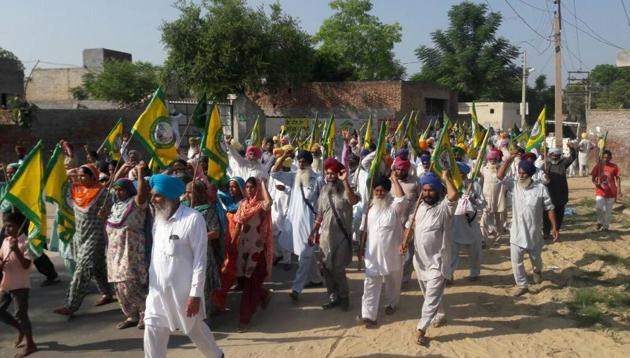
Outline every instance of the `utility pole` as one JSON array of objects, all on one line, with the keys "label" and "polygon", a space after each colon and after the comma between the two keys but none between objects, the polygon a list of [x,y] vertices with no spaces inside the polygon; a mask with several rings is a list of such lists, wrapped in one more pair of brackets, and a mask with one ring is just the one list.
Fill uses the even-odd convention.
[{"label": "utility pole", "polygon": [[562,148],[563,130],[562,123],[563,125],[562,110],[562,92],[561,59],[561,0],[554,0],[554,3],[557,4],[557,9],[555,13],[555,84],[555,93],[554,95],[555,99],[554,103],[555,107],[555,111],[554,115],[555,119],[555,143],[556,147]]},{"label": "utility pole", "polygon": [[527,81],[528,73],[526,52],[523,50],[523,56],[522,83],[521,106],[521,128],[524,128],[526,124],[526,99]]}]

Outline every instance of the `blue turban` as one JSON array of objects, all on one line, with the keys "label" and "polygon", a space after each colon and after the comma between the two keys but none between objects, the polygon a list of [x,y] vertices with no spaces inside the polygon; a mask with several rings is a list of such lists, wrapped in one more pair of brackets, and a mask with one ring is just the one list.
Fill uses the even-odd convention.
[{"label": "blue turban", "polygon": [[149,182],[150,187],[157,193],[171,200],[177,200],[185,191],[185,185],[183,181],[179,178],[163,174],[158,174],[150,177]]},{"label": "blue turban", "polygon": [[405,148],[403,149],[402,149],[396,153],[396,157],[400,157],[401,159],[408,160],[409,158],[409,150]]},{"label": "blue turban", "polygon": [[306,163],[309,165],[311,165],[313,161],[313,156],[311,152],[300,150],[297,155],[296,157],[298,161],[301,159],[305,159]]},{"label": "blue turban", "polygon": [[536,170],[535,164],[532,162],[528,160],[520,160],[519,163],[518,167],[530,177],[535,174]]},{"label": "blue turban", "polygon": [[430,162],[430,157],[431,159],[430,155],[426,154],[422,154],[420,158],[422,163]]},{"label": "blue turban", "polygon": [[443,185],[441,180],[438,176],[431,172],[430,172],[423,174],[420,180],[420,184],[422,188],[425,185],[430,185],[432,189],[436,191],[440,191],[443,189]]},{"label": "blue turban", "polygon": [[387,152],[390,152],[392,147],[391,143],[386,143],[385,148]]},{"label": "blue turban", "polygon": [[457,164],[458,167],[460,172],[465,175],[466,175],[470,172],[471,168],[467,164],[458,161]]},{"label": "blue turban", "polygon": [[360,157],[362,158],[368,155],[369,153],[370,155],[370,150],[368,149],[363,149],[360,153]]}]

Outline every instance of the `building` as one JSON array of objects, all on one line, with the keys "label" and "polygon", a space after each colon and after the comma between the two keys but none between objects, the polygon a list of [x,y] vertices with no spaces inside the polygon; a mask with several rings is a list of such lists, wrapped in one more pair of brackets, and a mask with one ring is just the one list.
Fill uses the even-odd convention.
[{"label": "building", "polygon": [[29,78],[27,78],[26,91],[26,99],[41,108],[64,109],[86,107],[86,104],[90,104],[89,108],[101,109],[114,108],[115,106],[106,102],[98,101],[77,101],[72,94],[72,89],[81,86],[83,82],[83,76],[90,72],[101,72],[104,61],[111,60],[132,61],[132,55],[127,53],[101,48],[96,49],[87,49],[83,50],[83,67],[55,68],[34,68]]},{"label": "building", "polygon": [[15,96],[23,98],[24,96],[24,73],[20,62],[16,60],[4,58],[0,58],[0,108],[7,108],[10,98]]},{"label": "building", "polygon": [[[479,123],[483,126],[506,130],[514,126],[521,127],[521,115],[520,111],[521,103],[493,102],[475,102],[475,108]],[[459,103],[458,110],[458,116],[465,116],[472,113],[472,102],[468,102],[464,103]]]},{"label": "building", "polygon": [[[412,81],[350,81],[346,82],[317,82],[307,83],[295,88],[288,88],[271,94],[259,93],[251,94],[247,96],[252,103],[238,99],[234,103],[234,135],[241,141],[250,133],[255,117],[261,113],[266,117],[265,131],[268,136],[278,133],[283,125],[292,134],[299,132],[300,128],[304,131],[308,131],[312,120],[317,116],[323,121],[327,120],[331,115],[335,116],[337,129],[342,128],[361,129],[370,115],[379,123],[384,120],[390,121],[390,128],[395,128],[398,120],[414,111],[419,112],[419,127],[425,126],[432,119],[442,120],[444,112],[453,118],[457,112],[457,93],[442,86]],[[378,124],[372,129],[378,132]]]}]

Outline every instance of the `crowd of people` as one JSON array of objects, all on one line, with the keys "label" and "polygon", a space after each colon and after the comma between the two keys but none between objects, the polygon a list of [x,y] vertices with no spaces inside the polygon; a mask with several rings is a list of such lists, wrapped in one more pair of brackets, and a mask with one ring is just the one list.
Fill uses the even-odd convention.
[{"label": "crowd of people", "polygon": [[[105,305],[117,301],[125,317],[116,327],[144,329],[144,350],[146,357],[166,357],[169,334],[177,330],[187,334],[205,357],[223,357],[208,325],[214,316],[226,310],[228,293],[240,290],[239,331],[248,330],[257,311],[266,309],[274,293],[263,286],[271,277],[273,268],[289,271],[297,257],[297,267],[287,301],[298,305],[303,290],[324,285],[328,296],[321,302],[324,310],[350,311],[357,303],[357,321],[369,328],[377,326],[380,306],[386,315],[393,315],[414,271],[424,298],[415,332],[418,345],[428,344],[427,329],[445,324],[448,309],[443,302],[444,292],[453,281],[453,273],[460,265],[461,251],[467,251],[470,281],[480,281],[484,250],[508,235],[516,296],[528,293],[529,280],[523,260],[527,253],[533,266],[531,282],[537,284],[543,280],[541,252],[546,240],[558,240],[569,193],[567,174],[578,156],[580,175],[588,171],[587,156],[594,146],[585,136],[581,143],[569,144],[567,156],[558,147],[539,154],[508,145],[508,133],[499,132],[490,139],[479,175],[473,175],[477,157],[469,158],[468,144],[460,143],[453,149],[463,181],[462,191],[457,189],[449,172],[431,170],[432,138],[420,154],[407,143],[396,145],[394,136],[388,136],[387,154],[367,186],[370,168],[377,155],[375,143],[362,144],[357,133],[342,130],[342,152],[325,159],[318,143],[294,149],[288,136],[268,137],[260,147],[249,143],[245,149],[232,137],[223,144],[230,160],[225,182],[215,183],[206,176],[208,160],[199,150],[199,140],[191,137],[188,150],[167,169],[152,173],[139,151],[123,149],[119,161],[100,158],[98,153],[86,150],[85,157],[68,142],[61,140],[69,182],[68,201],[74,210],[76,232],[71,242],[58,242],[58,250],[71,277],[64,304],[53,312],[69,317],[79,312],[93,278],[101,295],[95,305]],[[43,286],[59,284],[58,272],[46,254],[34,258],[27,249],[26,220],[19,209],[4,200],[1,204],[3,223],[0,265],[3,276],[0,285],[0,320],[19,331],[15,346],[24,348],[17,354],[24,357],[36,350],[27,310],[32,265],[46,277]],[[591,172],[596,191],[598,230],[609,230],[612,204],[621,194],[620,172],[607,149]],[[362,298],[353,303],[346,272],[354,257],[365,274]],[[3,166],[6,181],[0,188],[0,199],[21,161]],[[17,308],[15,316],[7,312],[12,300]],[[21,160],[26,151],[16,151]]]}]

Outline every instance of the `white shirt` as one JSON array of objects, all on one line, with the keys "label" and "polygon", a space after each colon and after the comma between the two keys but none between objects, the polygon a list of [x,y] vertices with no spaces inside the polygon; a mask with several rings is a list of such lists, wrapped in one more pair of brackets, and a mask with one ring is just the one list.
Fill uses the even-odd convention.
[{"label": "white shirt", "polygon": [[244,158],[233,147],[228,145],[227,147],[228,149],[229,168],[231,172],[231,176],[237,176],[242,178],[246,180],[251,177],[259,178],[269,178],[269,173],[265,169],[265,167],[258,161],[251,161]]},{"label": "white shirt", "polygon": [[187,334],[198,319],[206,318],[204,303],[205,299],[201,299],[200,313],[192,317],[186,317],[186,304],[188,297],[203,297],[206,271],[207,237],[206,224],[201,214],[193,209],[180,205],[174,214],[165,222],[155,221],[153,228],[153,243],[149,273],[149,291],[146,301],[145,322],[150,325],[169,328],[172,332],[178,329]]},{"label": "white shirt", "polygon": [[399,198],[395,198],[391,204],[379,209],[373,206],[369,210],[367,214],[363,216],[363,221],[361,227],[362,232],[367,228],[367,237],[365,255],[364,257],[366,274],[370,276],[385,276],[393,272],[402,270],[403,264],[403,257],[399,251],[403,236],[403,223],[401,220],[405,200],[403,196]]},{"label": "white shirt", "polygon": [[[445,278],[451,278],[450,266],[451,236],[452,231],[450,227],[452,218],[454,214],[458,201],[450,202],[446,196],[442,201],[431,206],[422,201],[417,211],[415,223],[414,236],[414,244],[415,248],[414,261],[417,263],[421,280],[426,281],[442,276]],[[405,227],[410,227],[413,216],[412,212]]]},{"label": "white shirt", "polygon": [[510,177],[506,177],[503,182],[512,188],[513,192],[512,197],[512,221],[510,233],[510,243],[525,249],[534,249],[542,246],[543,242],[543,237],[542,233],[543,225],[543,212],[555,209],[554,208],[546,186],[540,183],[534,181],[525,189],[520,186],[517,181]]}]

